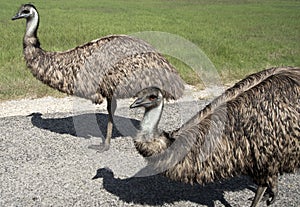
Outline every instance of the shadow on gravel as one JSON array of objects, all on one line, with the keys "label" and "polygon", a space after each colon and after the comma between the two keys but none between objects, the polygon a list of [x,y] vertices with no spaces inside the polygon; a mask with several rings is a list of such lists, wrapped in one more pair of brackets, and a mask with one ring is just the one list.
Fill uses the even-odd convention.
[{"label": "shadow on gravel", "polygon": [[124,179],[114,178],[113,172],[107,168],[102,168],[97,170],[97,172],[93,179],[103,178],[103,186],[105,190],[117,196],[122,200],[129,203],[132,202],[137,204],[160,205],[167,203],[172,203],[178,201],[188,201],[211,207],[215,206],[213,201],[220,201],[223,205],[228,207],[231,206],[224,198],[224,191],[239,191],[247,188],[253,191],[251,187],[254,184],[246,177],[235,177],[231,179],[220,182],[212,183],[202,186],[197,184],[193,185],[186,184],[169,180],[169,179],[160,175],[145,177],[135,177]]},{"label": "shadow on gravel", "polygon": [[[51,131],[56,133],[63,134],[68,134],[82,138],[101,137],[103,140],[106,136],[106,132],[108,120],[108,115],[101,113],[93,113],[83,114],[61,118],[43,118],[41,113],[33,113],[27,117],[31,117],[31,121],[33,125],[39,128]],[[139,125],[139,121],[134,119],[127,118],[119,116],[114,116],[114,126],[113,131],[112,138],[123,136],[133,136],[137,133],[137,128]]]}]

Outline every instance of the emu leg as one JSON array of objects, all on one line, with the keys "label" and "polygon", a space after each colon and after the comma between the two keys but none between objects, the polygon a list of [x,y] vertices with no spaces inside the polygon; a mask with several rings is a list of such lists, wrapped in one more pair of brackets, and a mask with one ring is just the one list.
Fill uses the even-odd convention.
[{"label": "emu leg", "polygon": [[112,135],[113,125],[113,116],[116,109],[116,100],[113,98],[107,98],[107,102],[108,120],[107,126],[106,137],[104,143],[99,145],[92,145],[88,147],[91,149],[93,149],[100,153],[105,151],[109,150],[110,146],[111,139]]},{"label": "emu leg", "polygon": [[263,196],[265,191],[266,191],[267,187],[259,186],[258,186],[255,196],[252,202],[251,207],[257,207]]},{"label": "emu leg", "polygon": [[104,147],[105,151],[109,149],[112,135],[113,125],[113,116],[115,112],[116,108],[116,100],[113,98],[107,98],[107,104],[108,116],[108,120],[107,129],[106,138],[104,143]]},{"label": "emu leg", "polygon": [[259,201],[264,202],[266,202],[267,206],[268,206],[274,203],[276,200],[278,193],[277,188],[276,190],[269,187],[267,187],[267,189],[264,194],[261,200]]}]

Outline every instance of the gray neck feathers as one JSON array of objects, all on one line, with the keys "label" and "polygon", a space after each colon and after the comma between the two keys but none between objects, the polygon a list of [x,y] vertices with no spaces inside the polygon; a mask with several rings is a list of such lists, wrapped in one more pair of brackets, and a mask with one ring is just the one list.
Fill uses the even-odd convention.
[{"label": "gray neck feathers", "polygon": [[33,10],[34,16],[27,20],[26,31],[26,36],[31,37],[36,37],[36,35],[39,23],[39,16],[36,10]]},{"label": "gray neck feathers", "polygon": [[39,41],[37,37],[37,32],[39,24],[39,16],[37,11],[35,10],[33,10],[34,15],[30,18],[27,19],[26,28],[26,30],[24,38],[24,47],[28,46],[32,46],[39,47],[40,45]]},{"label": "gray neck feathers", "polygon": [[150,135],[151,136],[147,136],[150,140],[158,131],[158,124],[160,120],[163,108],[163,101],[161,101],[161,103],[157,106],[153,108],[149,109],[146,109],[143,120],[142,119],[141,126],[142,134],[146,135]]}]

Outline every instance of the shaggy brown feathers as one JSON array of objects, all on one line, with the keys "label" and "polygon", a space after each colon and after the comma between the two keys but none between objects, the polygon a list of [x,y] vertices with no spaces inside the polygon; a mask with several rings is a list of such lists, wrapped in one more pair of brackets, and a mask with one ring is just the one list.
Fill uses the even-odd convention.
[{"label": "shaggy brown feathers", "polygon": [[[278,173],[293,172],[300,167],[300,68],[285,67],[287,68],[272,68],[249,76],[227,90],[186,123],[179,129],[169,134],[162,135],[157,134],[152,137],[138,136],[135,140],[136,149],[148,160],[150,166],[158,172],[162,172],[171,179],[189,183],[197,182],[201,184],[238,175],[247,175],[253,178],[254,182],[258,185],[260,190],[268,188],[271,198],[268,203],[272,203],[277,192]],[[260,198],[257,198],[251,206],[256,206]]]},{"label": "shaggy brown feathers", "polygon": [[163,88],[166,98],[177,99],[182,96],[184,87],[183,82],[174,68],[163,56],[156,52],[154,48],[141,40],[131,37],[123,35],[108,36],[94,41],[65,52],[47,52],[37,46],[38,39],[33,37],[24,36],[24,54],[27,65],[31,70],[34,76],[46,84],[65,93],[90,99],[95,103],[99,104],[103,102],[103,97],[110,97],[115,96],[118,98],[130,98],[145,87],[155,86]]},{"label": "shaggy brown feathers", "polygon": [[35,7],[31,4],[24,4],[19,10],[13,20],[23,18],[27,20],[26,30],[23,41],[23,48],[25,60],[33,75],[44,83],[60,91],[88,99],[97,104],[101,104],[104,98],[107,98],[108,104],[109,120],[106,144],[109,145],[112,127],[112,115],[115,109],[112,105],[112,98],[127,98],[131,97],[139,91],[146,87],[156,86],[161,88],[166,98],[173,99],[177,99],[182,96],[184,88],[184,83],[173,66],[149,44],[139,39],[124,35],[117,35],[109,36],[98,39],[64,52],[47,52],[40,47],[40,43],[37,37],[37,33],[39,22],[39,16]]}]

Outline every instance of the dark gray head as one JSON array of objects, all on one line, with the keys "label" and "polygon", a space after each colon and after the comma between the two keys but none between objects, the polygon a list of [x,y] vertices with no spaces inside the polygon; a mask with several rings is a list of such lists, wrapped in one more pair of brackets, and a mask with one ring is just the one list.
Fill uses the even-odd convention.
[{"label": "dark gray head", "polygon": [[160,105],[163,101],[163,97],[162,93],[160,89],[156,87],[150,87],[142,90],[136,94],[137,98],[130,106],[130,108],[143,107],[147,110],[147,109],[151,109],[156,107]]},{"label": "dark gray head", "polygon": [[21,5],[20,9],[18,11],[15,16],[12,17],[12,20],[22,19],[26,19],[27,20],[26,35],[29,36],[34,36],[36,37],[37,30],[39,25],[39,16],[37,10],[35,6],[31,4],[23,4],[25,5]]},{"label": "dark gray head", "polygon": [[38,16],[38,14],[37,10],[35,6],[31,4],[24,4],[23,6],[22,4],[19,10],[13,18],[12,16],[12,20],[15,20],[24,18],[28,20],[29,19],[34,18],[37,14]]}]

